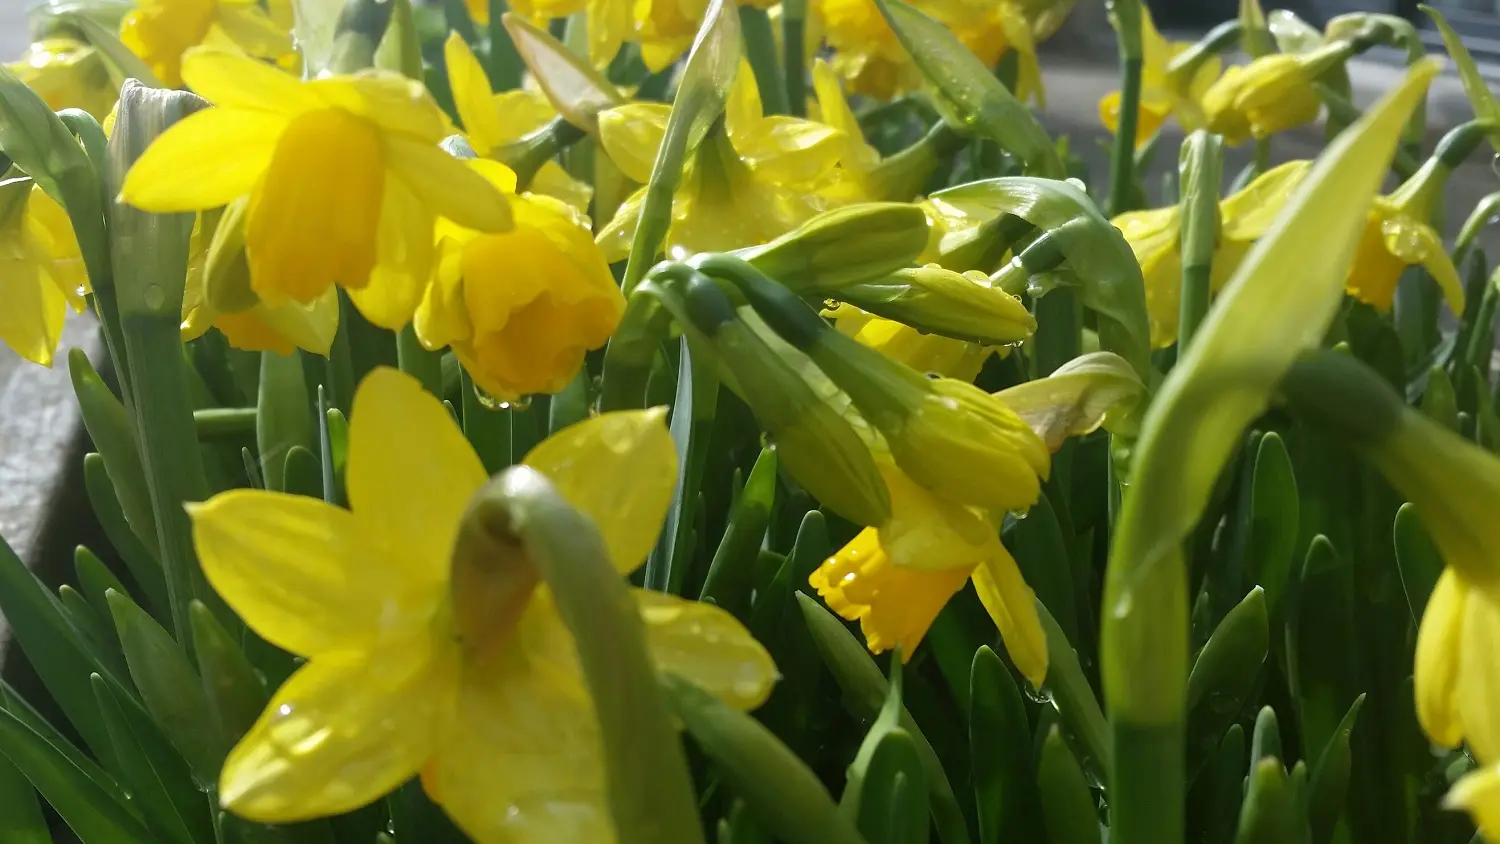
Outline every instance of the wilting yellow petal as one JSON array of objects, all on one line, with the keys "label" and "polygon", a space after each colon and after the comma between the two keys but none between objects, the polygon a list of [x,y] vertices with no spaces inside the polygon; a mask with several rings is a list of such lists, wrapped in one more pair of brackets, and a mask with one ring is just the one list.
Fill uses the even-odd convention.
[{"label": "wilting yellow petal", "polygon": [[634,103],[605,110],[599,114],[600,142],[611,159],[627,177],[641,184],[648,182],[657,152],[664,137],[670,106],[652,103]]},{"label": "wilting yellow petal", "polygon": [[458,32],[452,32],[444,45],[444,55],[454,103],[474,148],[482,157],[503,142],[503,137],[507,134],[493,103],[493,92],[484,69]]},{"label": "wilting yellow petal", "polygon": [[431,144],[392,137],[386,139],[386,152],[391,169],[413,194],[435,213],[467,228],[489,232],[506,231],[512,226],[512,216],[507,198],[491,183],[463,162]]},{"label": "wilting yellow petal", "polygon": [[733,615],[711,604],[683,599],[673,595],[635,588],[633,594],[646,627],[648,647],[655,665],[659,671],[678,675],[734,707],[748,711],[759,707],[769,696],[778,676],[775,664],[767,651]]},{"label": "wilting yellow petal", "polygon": [[665,423],[664,409],[604,413],[571,426],[546,439],[527,454],[523,462],[545,474],[569,503],[593,520],[602,536],[618,571],[628,574],[644,562],[657,540],[675,488],[677,473],[677,452]]},{"label": "wilting yellow petal", "polygon": [[327,106],[313,87],[270,65],[240,53],[220,49],[200,48],[189,49],[182,58],[182,74],[184,82],[196,93],[215,105],[278,114],[286,118]]},{"label": "wilting yellow petal", "polygon": [[1458,710],[1457,689],[1465,605],[1469,597],[1469,589],[1453,569],[1444,569],[1428,601],[1418,630],[1414,675],[1417,715],[1422,728],[1433,741],[1445,747],[1456,747],[1463,740],[1463,724]]},{"label": "wilting yellow petal", "polygon": [[450,568],[450,554],[461,518],[473,493],[488,479],[486,471],[445,407],[413,378],[393,369],[379,366],[365,377],[356,393],[350,422],[347,482],[349,500],[357,523],[372,543],[404,562],[412,579],[439,591],[446,582]]},{"label": "wilting yellow petal", "polygon": [[547,597],[537,596],[523,619],[515,641],[481,670],[466,670],[454,714],[447,720],[437,754],[421,775],[425,789],[475,841],[503,841],[509,844],[556,844],[560,842],[608,842],[613,840],[597,718],[582,679],[567,631]]},{"label": "wilting yellow petal", "polygon": [[224,806],[240,816],[260,822],[289,822],[345,812],[372,802],[413,776],[432,754],[441,728],[449,722],[456,685],[456,649],[446,649],[426,635],[372,652],[338,652],[318,656],[295,673],[274,696],[259,719],[228,755],[219,779],[219,799]]},{"label": "wilting yellow petal", "polygon": [[1145,392],[1145,386],[1127,362],[1111,352],[1098,352],[1078,357],[1059,368],[1050,376],[1025,382],[994,394],[1023,419],[1047,444],[1054,454],[1068,437],[1084,435],[1098,428],[1110,414],[1129,411]]},{"label": "wilting yellow petal", "polygon": [[289,123],[279,114],[214,107],[189,115],[158,136],[128,170],[120,192],[124,201],[139,208],[161,213],[215,208],[250,193],[270,167],[277,144]]},{"label": "wilting yellow petal", "polygon": [[350,512],[310,497],[256,490],[234,490],[214,496],[206,503],[190,506],[195,547],[209,583],[250,627],[272,644],[299,655],[310,656],[367,645],[380,640],[405,636],[427,624],[436,605],[436,595],[422,593],[414,561],[383,553],[377,539],[364,532]]},{"label": "wilting yellow petal", "polygon": [[1450,789],[1443,801],[1444,808],[1463,810],[1468,813],[1486,840],[1500,840],[1500,767],[1490,762],[1486,767],[1475,770],[1461,777]]},{"label": "wilting yellow petal", "polygon": [[1034,687],[1041,688],[1046,678],[1048,661],[1045,633],[1040,625],[1034,593],[1026,583],[1014,559],[1002,546],[1000,552],[973,571],[973,579],[977,593],[1000,633],[1005,647],[1015,665]]}]

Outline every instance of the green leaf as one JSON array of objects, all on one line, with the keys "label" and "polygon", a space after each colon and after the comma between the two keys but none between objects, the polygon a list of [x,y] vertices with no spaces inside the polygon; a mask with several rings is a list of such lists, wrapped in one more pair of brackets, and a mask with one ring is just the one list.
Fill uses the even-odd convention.
[{"label": "green leaf", "polygon": [[549,431],[554,434],[587,418],[590,406],[589,387],[591,379],[586,369],[581,369],[574,379],[560,392],[553,395],[549,408]]},{"label": "green leaf", "polygon": [[80,590],[100,619],[106,618],[110,614],[105,596],[106,590],[126,591],[120,582],[97,555],[84,546],[77,546],[74,552],[74,567]]},{"label": "green leaf", "polygon": [[118,501],[102,457],[96,454],[87,454],[84,459],[84,477],[85,489],[94,513],[111,545],[119,555],[129,573],[144,593],[148,605],[157,613],[166,613],[169,605],[165,578],[158,557],[146,547],[129,526]]},{"label": "green leaf", "polygon": [[546,31],[516,14],[505,14],[502,22],[521,59],[551,104],[568,122],[593,135],[597,134],[599,111],[625,103],[618,89],[588,63]]},{"label": "green leaf", "polygon": [[[461,401],[463,429],[467,440],[471,443],[488,473],[496,473],[513,464],[511,452],[511,433],[512,413],[487,407],[481,401],[471,378],[466,370],[461,370]],[[330,425],[330,439],[334,441],[333,432],[334,426]],[[342,425],[347,432],[347,421]]]},{"label": "green leaf", "polygon": [[97,701],[113,740],[120,778],[130,789],[134,802],[144,814],[147,826],[164,842],[187,844],[209,840],[213,834],[205,802],[194,788],[186,767],[168,748],[165,754],[152,754],[133,732],[120,703],[103,679],[94,674],[93,685]]},{"label": "green leaf", "polygon": [[863,840],[848,818],[841,813],[816,775],[755,719],[727,705],[682,679],[669,675],[662,678],[662,686],[673,709],[725,781],[773,835],[792,844],[860,844]]},{"label": "green leaf", "polygon": [[298,445],[286,450],[282,474],[283,492],[321,499],[324,495],[324,481],[321,460],[306,448]]},{"label": "green leaf", "polygon": [[926,779],[917,745],[906,731],[896,727],[882,736],[869,760],[862,785],[857,820],[858,827],[868,844],[928,844],[930,832]]},{"label": "green leaf", "polygon": [[113,84],[118,86],[126,79],[134,78],[144,84],[154,88],[166,87],[156,76],[149,66],[120,41],[116,30],[107,27],[85,12],[62,14],[58,18],[80,31],[87,42],[97,50],[108,70]]},{"label": "green leaf", "polygon": [[154,518],[144,470],[129,415],[120,401],[97,374],[82,349],[74,348],[69,351],[68,364],[75,395],[89,436],[104,462],[127,522],[145,547],[155,555],[159,553]]},{"label": "green leaf", "polygon": [[1261,439],[1254,464],[1251,497],[1251,533],[1248,539],[1247,557],[1248,569],[1256,584],[1265,590],[1265,600],[1268,617],[1277,619],[1289,588],[1298,534],[1299,500],[1293,465],[1283,439],[1272,431]]},{"label": "green leaf", "polygon": [[764,536],[775,500],[777,455],[772,448],[762,450],[735,502],[728,525],[711,562],[699,599],[711,601],[736,615],[744,616],[748,604],[753,566]]},{"label": "green leaf", "polygon": [[[902,697],[902,666],[898,653],[892,660],[888,692],[880,710],[867,732],[853,761],[847,769],[846,784],[839,802],[840,811],[853,821],[861,817],[862,793],[866,772],[877,749],[886,735],[897,728],[903,708]],[[868,837],[870,830],[863,824],[859,824],[860,831]]]},{"label": "green leaf", "polygon": [[90,657],[115,683],[119,684],[128,674],[123,657],[113,631],[106,627],[102,616],[98,614],[79,591],[65,584],[59,588],[58,597],[63,613]]},{"label": "green leaf", "polygon": [[261,472],[269,491],[286,491],[285,470],[290,449],[298,446],[310,451],[315,443],[310,409],[311,403],[302,366],[297,355],[281,355],[274,352],[262,352],[261,359],[256,435]]},{"label": "green leaf", "polygon": [[404,75],[408,78],[420,81],[423,77],[423,64],[420,38],[414,18],[411,0],[392,0],[391,18],[385,34],[376,50],[374,59],[376,67]]},{"label": "green leaf", "polygon": [[[1430,17],[1438,29],[1445,47],[1454,62],[1470,104],[1476,118],[1495,121],[1500,119],[1500,103],[1490,91],[1488,84],[1462,40],[1440,12],[1430,6],[1419,4],[1418,8]],[[1500,137],[1491,132],[1490,140],[1500,152]]]},{"label": "green leaf", "polygon": [[[842,691],[845,705],[856,718],[874,717],[886,699],[888,684],[864,648],[838,619],[811,597],[799,592],[796,597],[807,627],[818,650]],[[969,838],[966,822],[941,762],[909,712],[903,711],[900,725],[917,743],[928,780],[930,807],[939,837],[945,844],[968,844]]]},{"label": "green leaf", "polygon": [[1361,694],[1355,701],[1324,748],[1311,775],[1307,804],[1312,844],[1324,844],[1333,840],[1335,830],[1343,813],[1352,763],[1350,741],[1365,695]]},{"label": "green leaf", "polygon": [[1044,689],[1056,710],[1069,736],[1077,741],[1082,763],[1092,776],[1102,782],[1110,768],[1111,752],[1106,723],[1092,686],[1084,673],[1077,653],[1045,605],[1038,601],[1036,610],[1047,639],[1049,663]]},{"label": "green leaf", "polygon": [[1393,529],[1396,558],[1413,625],[1420,622],[1428,600],[1443,568],[1443,559],[1412,503],[1404,503],[1397,512]]},{"label": "green leaf", "polygon": [[1196,830],[1196,841],[1223,842],[1229,840],[1238,823],[1248,756],[1244,729],[1238,724],[1233,724],[1227,731],[1204,772],[1195,785],[1195,799],[1189,801],[1190,818],[1196,815],[1196,822],[1190,828]]},{"label": "green leaf", "polygon": [[1278,721],[1274,711],[1270,706],[1264,706],[1258,712],[1255,722],[1251,748],[1251,761],[1253,766],[1263,760],[1274,759],[1279,760],[1282,755],[1282,746]]},{"label": "green leaf", "polygon": [[1314,538],[1303,566],[1297,600],[1288,617],[1288,662],[1290,687],[1296,704],[1303,758],[1314,758],[1336,732],[1337,724],[1360,690],[1349,655],[1360,651],[1354,604],[1356,588],[1352,565],[1321,535]]},{"label": "green leaf", "polygon": [[1037,778],[1048,841],[1052,844],[1100,844],[1102,839],[1096,806],[1083,773],[1057,726],[1053,725],[1042,743],[1038,765]]},{"label": "green leaf", "polygon": [[1440,366],[1433,366],[1429,372],[1427,387],[1423,395],[1420,406],[1422,412],[1435,421],[1451,430],[1458,430],[1458,403],[1455,388],[1445,369]]},{"label": "green leaf", "polygon": [[1196,760],[1206,760],[1213,754],[1219,739],[1234,721],[1255,688],[1267,656],[1269,644],[1269,622],[1264,590],[1257,586],[1222,620],[1196,658],[1189,678],[1187,695],[1189,748]]},{"label": "green leaf", "polygon": [[122,803],[40,735],[7,710],[0,710],[0,751],[36,788],[84,844],[160,844],[157,840]]},{"label": "green leaf", "polygon": [[999,844],[1005,840],[1040,841],[1042,833],[1039,797],[1031,746],[1030,727],[1020,691],[1008,669],[989,646],[982,646],[974,653],[970,684],[969,736],[980,844]]},{"label": "green leaf", "polygon": [[900,0],[875,0],[885,18],[936,94],[934,102],[949,123],[994,141],[1024,161],[1028,173],[1041,177],[1060,179],[1065,175],[1062,163],[1050,138],[1027,107],[1013,96],[985,65],[942,24]]},{"label": "green leaf", "polygon": [[244,652],[202,602],[195,602],[188,607],[197,663],[205,698],[216,718],[223,735],[235,742],[247,732],[270,699],[264,684],[255,672]]},{"label": "green leaf", "polygon": [[52,844],[52,838],[43,815],[36,791],[29,781],[4,755],[0,753],[0,840],[12,844]]},{"label": "green leaf", "polygon": [[[0,680],[0,709],[6,710],[22,723],[42,737],[48,744],[68,758],[70,762],[112,796],[122,805],[126,805],[128,801],[126,794],[94,759],[88,756],[63,735],[9,685]],[[112,743],[100,757],[113,763],[113,748]]]},{"label": "green leaf", "polygon": [[1048,497],[1044,492],[1028,512],[1026,518],[1015,522],[1006,543],[1021,570],[1026,582],[1036,593],[1037,599],[1050,610],[1069,642],[1078,637],[1076,595],[1067,541]]},{"label": "green leaf", "polygon": [[191,768],[194,776],[203,788],[207,789],[217,782],[220,767],[229,747],[215,720],[202,686],[183,650],[166,630],[122,593],[110,591],[107,595],[117,631],[134,681],[147,710]]},{"label": "green leaf", "polygon": [[1306,840],[1307,830],[1306,817],[1297,803],[1292,785],[1280,760],[1275,758],[1262,758],[1252,767],[1244,805],[1235,839],[1235,844],[1297,844]]}]

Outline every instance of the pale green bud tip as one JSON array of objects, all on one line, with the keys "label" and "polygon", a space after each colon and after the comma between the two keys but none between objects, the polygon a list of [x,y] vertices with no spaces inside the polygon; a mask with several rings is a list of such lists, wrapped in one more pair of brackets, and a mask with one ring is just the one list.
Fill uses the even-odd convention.
[{"label": "pale green bud tip", "polygon": [[820,214],[798,228],[762,246],[738,253],[757,268],[799,294],[836,295],[846,285],[881,276],[909,265],[926,248],[931,224],[919,206],[903,203],[865,203],[842,207]]},{"label": "pale green bud tip", "polygon": [[846,288],[839,298],[871,313],[906,324],[921,331],[988,345],[1003,345],[1017,343],[1030,337],[1036,329],[1036,320],[1017,297],[992,285],[988,277],[981,272],[956,273],[932,263],[922,267],[899,270],[883,279]]}]

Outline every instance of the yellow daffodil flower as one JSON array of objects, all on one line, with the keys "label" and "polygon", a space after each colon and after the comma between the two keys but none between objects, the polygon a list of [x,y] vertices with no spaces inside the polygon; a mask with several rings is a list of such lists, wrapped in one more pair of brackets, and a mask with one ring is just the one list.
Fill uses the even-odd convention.
[{"label": "yellow daffodil flower", "polygon": [[1453,314],[1463,314],[1465,297],[1463,285],[1439,234],[1428,222],[1440,201],[1449,170],[1435,157],[1390,195],[1376,197],[1369,213],[1367,226],[1359,242],[1346,282],[1347,293],[1383,311],[1392,307],[1399,278],[1407,266],[1422,265],[1439,285]]},{"label": "yellow daffodil flower", "polygon": [[[1169,118],[1175,115],[1186,132],[1204,127],[1206,118],[1199,103],[1220,72],[1222,64],[1216,56],[1207,59],[1184,79],[1168,72],[1169,63],[1192,44],[1169,41],[1157,31],[1147,6],[1140,6],[1142,47],[1142,77],[1136,129],[1136,145],[1143,144],[1156,134]],[[1100,99],[1099,108],[1101,122],[1113,133],[1118,131],[1121,91],[1115,90]]]},{"label": "yellow daffodil flower", "polygon": [[124,15],[120,25],[120,41],[144,61],[164,84],[175,88],[183,85],[182,60],[187,49],[203,44],[219,44],[237,49],[257,58],[280,59],[293,50],[291,34],[283,16],[264,10],[258,0],[137,0],[136,8]]},{"label": "yellow daffodil flower", "polygon": [[[511,0],[509,7],[510,11],[543,27],[552,20],[585,13],[589,47],[589,60],[595,67],[604,67],[613,59],[632,30],[633,3],[629,0]],[[468,0],[471,16],[477,21],[488,22],[490,0]],[[707,3],[691,0],[700,18]]]},{"label": "yellow daffodil flower", "polygon": [[[844,149],[842,133],[824,125],[792,117],[764,115],[759,93],[747,62],[742,62],[728,101],[723,130],[712,132],[687,163],[674,201],[666,245],[668,254],[725,251],[765,243],[787,232],[824,210],[825,202],[809,190],[825,181]],[[600,138],[603,148],[622,172],[639,183],[646,184],[665,130],[669,107],[662,104],[634,103],[600,112]],[[611,263],[628,255],[645,193],[643,189],[631,195],[597,237]]]},{"label": "yellow daffodil flower", "polygon": [[1252,137],[1259,139],[1317,120],[1323,103],[1311,83],[1319,74],[1341,58],[1343,46],[1335,45],[1305,54],[1275,54],[1259,57],[1247,65],[1230,66],[1202,95],[1201,102],[1209,129],[1224,136],[1226,143],[1237,145]]},{"label": "yellow daffodil flower", "polygon": [[74,107],[86,111],[98,120],[102,120],[111,112],[118,97],[118,91],[102,58],[92,45],[69,38],[55,37],[33,42],[19,59],[6,65],[25,84],[38,94],[54,112]]},{"label": "yellow daffodil flower", "polygon": [[848,84],[852,93],[889,101],[898,94],[920,87],[920,73],[872,0],[823,0],[809,6],[817,8],[827,42],[835,51],[832,62],[833,67]]},{"label": "yellow daffodil flower", "polygon": [[[1163,349],[1177,341],[1182,269],[1180,245],[1181,224],[1179,207],[1170,207],[1125,213],[1111,220],[1130,244],[1144,277],[1152,346]],[[1215,293],[1228,281],[1253,242],[1265,233],[1292,192],[1307,173],[1311,162],[1294,161],[1272,169],[1254,179],[1240,191],[1220,203],[1221,227],[1212,265],[1211,286]]]},{"label": "yellow daffodil flower", "polygon": [[[543,126],[557,116],[556,111],[542,92],[523,88],[496,94],[491,87],[484,69],[461,36],[453,32],[443,46],[449,82],[455,105],[471,146],[480,157],[492,158],[506,145]],[[593,190],[590,184],[573,179],[557,160],[548,160],[536,172],[529,187],[532,192],[556,198],[583,212],[587,211]]]},{"label": "yellow daffodil flower", "polygon": [[27,177],[0,180],[0,339],[23,359],[50,367],[58,345],[68,304],[76,311],[83,311],[87,280],[79,247],[65,210]]},{"label": "yellow daffodil flower", "polygon": [[[370,802],[419,773],[428,794],[478,843],[527,844],[614,841],[595,707],[613,704],[590,699],[570,634],[545,586],[485,589],[484,574],[467,571],[459,589],[451,556],[470,497],[487,481],[485,470],[443,405],[406,375],[380,367],[367,376],[355,396],[348,444],[348,510],[306,497],[256,490],[232,490],[191,508],[194,539],[206,578],[248,625],[269,642],[306,658],[227,757],[220,776],[219,799],[230,811],[260,822],[287,822],[345,812]],[[603,414],[557,433],[532,451],[525,463],[545,475],[568,502],[592,518],[622,576],[640,564],[655,542],[675,484],[675,451],[659,410]],[[768,696],[776,671],[768,655],[733,617],[711,606],[635,589],[655,663],[744,709],[755,708]]]},{"label": "yellow daffodil flower", "polygon": [[817,109],[808,113],[817,121],[841,133],[842,148],[839,153],[839,165],[828,173],[827,183],[819,187],[819,193],[838,204],[870,200],[878,188],[869,182],[881,160],[879,152],[865,140],[857,119],[844,96],[836,73],[826,61],[818,57],[813,64],[812,77]]},{"label": "yellow daffodil flower", "polygon": [[[516,226],[510,232],[486,234],[445,222],[439,225],[441,261],[415,318],[417,335],[430,349],[450,345],[479,388],[505,401],[536,393],[555,393],[567,386],[581,368],[586,352],[603,346],[618,324],[626,304],[603,256],[591,237],[587,219],[569,206],[550,197],[524,194],[510,198]],[[503,190],[514,191],[514,174],[496,162],[476,161],[471,163]]]},{"label": "yellow daffodil flower", "polygon": [[824,316],[834,318],[837,329],[862,344],[880,351],[889,357],[917,370],[969,382],[973,381],[995,349],[932,334],[925,334],[901,323],[875,316],[848,304],[840,304],[837,308],[824,312]]},{"label": "yellow daffodil flower", "polygon": [[[617,6],[630,8],[629,28],[633,39],[639,42],[642,59],[651,72],[659,72],[680,58],[692,44],[709,4],[708,0],[632,0],[628,3],[617,0],[594,0],[599,3],[613,2]],[[739,5],[768,9],[781,0],[739,0]]]},{"label": "yellow daffodil flower", "polygon": [[249,195],[245,237],[253,291],[269,305],[290,299],[305,303],[317,301],[335,283],[345,288],[362,313],[374,324],[395,330],[410,320],[430,276],[436,216],[482,231],[501,231],[511,225],[506,197],[475,171],[439,149],[437,143],[450,132],[447,120],[419,82],[376,71],[304,82],[243,55],[197,47],[183,58],[183,74],[194,90],[216,105],[179,121],[155,140],[127,173],[121,194],[124,201],[151,212],[176,212],[214,208]]},{"label": "yellow daffodil flower", "polygon": [[[921,5],[948,27],[960,41],[987,66],[995,67],[1006,52],[1013,50],[1020,55],[1014,95],[1023,102],[1035,99],[1039,105],[1046,106],[1040,67],[1036,53],[1036,45],[1045,35],[1034,23],[1055,4],[1029,4],[1015,0],[928,0]],[[1052,20],[1049,13],[1045,19]]]}]

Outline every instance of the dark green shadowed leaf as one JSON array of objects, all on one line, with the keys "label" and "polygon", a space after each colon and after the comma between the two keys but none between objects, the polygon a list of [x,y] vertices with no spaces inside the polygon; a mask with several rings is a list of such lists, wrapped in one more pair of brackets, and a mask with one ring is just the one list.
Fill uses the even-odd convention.
[{"label": "dark green shadowed leaf", "polygon": [[859,829],[869,844],[927,844],[930,834],[930,817],[927,807],[927,786],[917,745],[910,735],[898,727],[883,736],[870,759],[866,770],[857,822]]},{"label": "dark green shadowed leaf", "polygon": [[154,752],[136,736],[119,700],[100,676],[92,677],[95,696],[114,743],[120,780],[128,787],[148,826],[164,844],[190,844],[211,839],[213,833],[201,796],[193,785],[185,764],[167,747],[164,752]]},{"label": "dark green shadowed leaf", "polygon": [[52,844],[52,837],[48,829],[35,788],[4,754],[0,752],[0,840],[12,844]]},{"label": "dark green shadowed leaf", "polygon": [[117,499],[102,457],[96,454],[89,454],[84,457],[84,484],[91,506],[107,537],[143,593],[147,603],[154,612],[166,615],[169,606],[166,582],[159,560],[135,535],[129,526]]},{"label": "dark green shadowed leaf", "polygon": [[1266,613],[1270,619],[1278,619],[1290,583],[1298,534],[1299,502],[1293,465],[1281,436],[1271,432],[1261,439],[1254,463],[1251,497],[1251,533],[1248,538],[1247,569],[1256,584],[1265,590]]},{"label": "dark green shadowed leaf", "polygon": [[727,705],[682,679],[669,675],[661,679],[667,698],[677,715],[734,792],[743,799],[768,831],[790,844],[861,844],[862,839],[848,818],[841,813],[816,775],[755,719]]},{"label": "dark green shadowed leaf", "polygon": [[269,700],[269,694],[240,647],[201,602],[195,602],[188,608],[198,667],[204,694],[224,736],[230,740],[237,740],[246,733]]},{"label": "dark green shadowed leaf", "polygon": [[59,588],[58,597],[64,615],[90,657],[102,672],[107,673],[117,684],[122,682],[128,675],[123,656],[112,630],[79,591],[65,584]]},{"label": "dark green shadowed leaf", "polygon": [[1275,711],[1266,705],[1259,710],[1255,721],[1251,747],[1251,759],[1252,765],[1266,759],[1279,759],[1282,755],[1282,746],[1279,726]]},{"label": "dark green shadowed leaf", "polygon": [[[50,723],[9,685],[0,679],[0,708],[7,711],[27,727],[35,732],[54,749],[62,754],[77,768],[107,792],[121,805],[125,805],[127,799],[125,793],[95,760],[84,753]],[[101,757],[113,764],[113,750],[112,743]]]},{"label": "dark green shadowed leaf", "polygon": [[283,492],[315,498],[324,498],[324,481],[321,461],[309,450],[299,445],[286,451],[282,473]]},{"label": "dark green shadowed leaf", "polygon": [[1333,840],[1335,830],[1344,811],[1345,797],[1349,782],[1352,760],[1350,740],[1366,695],[1360,694],[1323,750],[1311,775],[1307,802],[1312,844],[1324,844]]},{"label": "dark green shadowed leaf", "polygon": [[[899,653],[892,657],[889,684],[885,701],[862,741],[854,760],[848,767],[845,788],[839,802],[841,812],[852,820],[861,818],[864,795],[863,789],[866,773],[877,749],[886,735],[898,727],[900,715],[903,710],[902,691],[902,666]],[[859,826],[861,832],[868,836],[871,829],[861,822]],[[871,815],[872,820],[878,816]]]},{"label": "dark green shadowed leaf", "polygon": [[1426,389],[1421,399],[1420,408],[1428,417],[1452,430],[1458,430],[1458,401],[1454,386],[1445,369],[1439,366],[1433,366],[1429,372]]},{"label": "dark green shadowed leaf", "polygon": [[772,448],[763,449],[735,502],[729,523],[714,555],[699,600],[710,600],[732,613],[743,617],[747,609],[754,562],[763,540],[775,500],[777,480],[776,474],[777,456]]},{"label": "dark green shadowed leaf", "polygon": [[1227,842],[1237,827],[1242,800],[1244,779],[1248,764],[1248,749],[1244,731],[1240,724],[1233,724],[1225,734],[1208,766],[1198,780],[1189,801],[1190,835],[1196,830],[1196,841]]},{"label": "dark green shadowed leaf", "polygon": [[1189,677],[1187,694],[1189,751],[1194,764],[1189,767],[1190,776],[1197,765],[1211,756],[1225,730],[1232,724],[1255,688],[1267,656],[1270,634],[1264,590],[1257,586],[1224,617],[1196,658]]},{"label": "dark green shadowed leaf", "polygon": [[[812,639],[843,693],[843,703],[856,718],[873,718],[885,701],[889,686],[865,649],[837,618],[810,596],[799,592],[796,597]],[[966,822],[941,762],[909,712],[903,712],[900,725],[917,743],[928,779],[929,797],[933,819],[940,840],[946,844],[967,844],[970,840]]]},{"label": "dark green shadowed leaf", "polygon": [[1041,840],[1041,818],[1029,724],[1020,690],[1010,672],[990,647],[982,645],[974,654],[970,679],[969,736],[980,844],[998,844],[1010,840],[1028,841]]},{"label": "dark green shadowed leaf", "polygon": [[461,402],[464,434],[480,457],[486,471],[493,474],[513,464],[511,449],[511,431],[512,413],[488,407],[481,400],[474,384],[466,370],[461,370]]},{"label": "dark green shadowed leaf", "polygon": [[1030,509],[1025,519],[1015,522],[1006,544],[1019,565],[1027,583],[1036,593],[1037,599],[1048,608],[1070,642],[1078,639],[1074,585],[1067,541],[1050,501],[1044,493]]},{"label": "dark green shadowed leaf", "polygon": [[1245,800],[1235,839],[1235,844],[1301,844],[1307,840],[1307,826],[1305,812],[1296,799],[1294,788],[1281,761],[1276,758],[1261,758],[1251,770]]},{"label": "dark green shadowed leaf", "polygon": [[157,539],[149,492],[130,417],[124,406],[97,374],[82,349],[69,350],[68,364],[75,395],[90,438],[103,459],[122,511],[133,532],[154,556],[157,552]]},{"label": "dark green shadowed leaf", "polygon": [[1303,758],[1317,758],[1360,689],[1356,665],[1348,655],[1362,651],[1355,627],[1355,588],[1352,567],[1325,537],[1319,536],[1312,541],[1304,565],[1295,608],[1288,615],[1288,652],[1289,682],[1296,706]]},{"label": "dark green shadowed leaf", "polygon": [[301,364],[296,355],[280,355],[273,352],[263,352],[261,358],[256,437],[262,475],[269,491],[287,491],[285,476],[288,454],[294,446],[311,451],[315,440],[311,410],[312,404]]},{"label": "dark green shadowed leaf", "polygon": [[1096,806],[1082,771],[1058,728],[1053,726],[1042,743],[1037,773],[1037,781],[1049,844],[1101,844],[1101,835]]},{"label": "dark green shadowed leaf", "polygon": [[74,567],[80,590],[91,606],[101,619],[109,617],[109,609],[105,594],[108,589],[124,592],[124,587],[98,556],[84,546],[78,546],[74,552]]},{"label": "dark green shadowed leaf", "polygon": [[228,745],[216,723],[200,682],[183,650],[163,628],[122,593],[112,591],[107,594],[115,624],[133,679],[147,710],[191,768],[194,776],[205,788],[216,782]]},{"label": "dark green shadowed leaf", "polygon": [[1412,503],[1405,503],[1397,512],[1393,528],[1396,559],[1413,624],[1419,623],[1431,593],[1443,568],[1443,560]]}]

